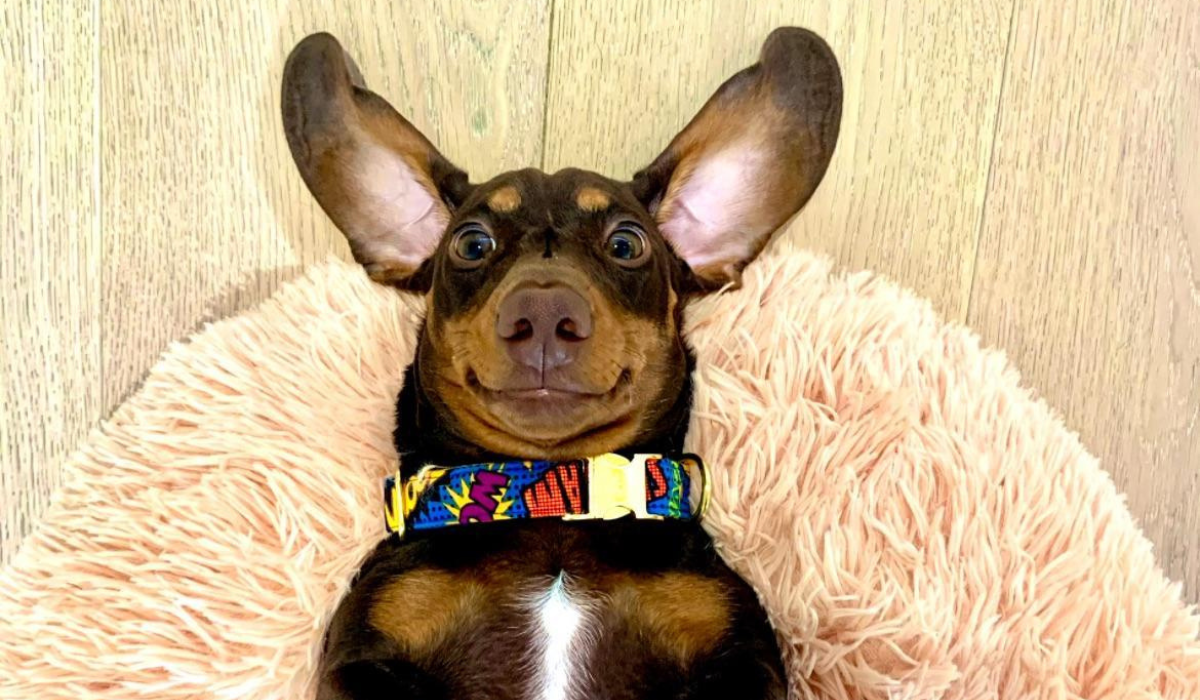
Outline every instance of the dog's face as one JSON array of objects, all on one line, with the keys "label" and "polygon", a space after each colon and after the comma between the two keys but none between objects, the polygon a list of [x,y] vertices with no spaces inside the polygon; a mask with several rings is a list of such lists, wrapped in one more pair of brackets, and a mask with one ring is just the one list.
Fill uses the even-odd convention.
[{"label": "dog's face", "polygon": [[497,453],[525,456],[561,456],[599,453],[627,443],[670,407],[670,386],[679,386],[686,363],[678,322],[684,269],[628,187],[582,171],[564,171],[553,175],[527,170],[503,175],[474,189],[452,213],[447,232],[422,273],[431,292],[418,369],[420,381],[452,415],[458,428],[471,442]]},{"label": "dog's face", "polygon": [[355,257],[376,281],[428,294],[428,313],[417,356],[415,376],[457,436],[489,452],[533,458],[558,458],[609,452],[638,442],[676,403],[688,364],[680,326],[682,306],[692,296],[732,283],[773,232],[805,203],[816,187],[832,155],[840,120],[841,86],[837,63],[823,41],[802,29],[776,30],[765,44],[760,62],[729,79],[662,155],[627,183],[572,168],[550,175],[531,169],[504,174],[475,186],[384,100],[366,89],[357,69],[330,35],[313,35],[296,46],[284,71],[283,112],[288,141],[306,184],[349,241]]}]

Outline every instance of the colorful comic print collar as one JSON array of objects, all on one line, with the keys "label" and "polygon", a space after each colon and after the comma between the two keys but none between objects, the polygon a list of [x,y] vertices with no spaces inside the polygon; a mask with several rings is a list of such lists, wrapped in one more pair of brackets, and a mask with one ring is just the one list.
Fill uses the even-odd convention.
[{"label": "colorful comic print collar", "polygon": [[694,455],[667,456],[655,454],[639,454],[630,459],[614,453],[595,457],[562,461],[525,461],[495,462],[446,467],[427,465],[405,482],[399,472],[385,479],[385,513],[388,532],[402,536],[408,531],[431,530],[474,523],[549,518],[564,520],[603,520],[629,516],[649,520],[690,520],[701,517],[708,505],[710,485],[704,463]]}]

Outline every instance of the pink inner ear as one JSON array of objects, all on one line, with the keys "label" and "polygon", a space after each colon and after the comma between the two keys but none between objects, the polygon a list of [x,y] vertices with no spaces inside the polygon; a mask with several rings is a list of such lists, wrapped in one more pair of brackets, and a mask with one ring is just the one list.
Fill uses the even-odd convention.
[{"label": "pink inner ear", "polygon": [[[673,182],[657,214],[661,231],[678,253],[693,269],[720,268],[749,259],[754,253],[761,238],[769,233],[757,211],[764,204],[756,187],[755,173],[763,172],[765,157],[760,149],[733,146],[704,158],[680,184]],[[682,163],[678,169],[685,169],[688,164]]]},{"label": "pink inner ear", "polygon": [[351,194],[359,203],[359,213],[363,220],[355,240],[363,253],[380,263],[414,270],[434,252],[448,224],[449,214],[444,204],[417,175],[415,170],[391,150],[381,146],[369,145],[355,155],[356,171],[351,180],[359,191]]}]

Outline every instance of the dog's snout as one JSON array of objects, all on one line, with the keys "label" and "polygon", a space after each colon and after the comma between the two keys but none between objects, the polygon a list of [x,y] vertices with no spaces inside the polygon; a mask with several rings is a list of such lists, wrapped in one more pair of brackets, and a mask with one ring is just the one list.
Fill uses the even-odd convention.
[{"label": "dog's snout", "polygon": [[499,305],[496,323],[496,333],[509,355],[519,364],[544,371],[568,364],[574,360],[584,342],[592,336],[593,318],[589,303],[581,294],[566,286],[556,285],[548,287],[529,287],[516,289],[508,294]]}]

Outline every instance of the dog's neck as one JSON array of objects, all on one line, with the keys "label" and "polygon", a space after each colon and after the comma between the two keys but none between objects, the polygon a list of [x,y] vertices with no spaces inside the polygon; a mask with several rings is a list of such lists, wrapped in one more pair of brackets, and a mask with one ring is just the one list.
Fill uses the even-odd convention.
[{"label": "dog's neck", "polygon": [[[443,414],[447,410],[435,399],[427,395],[417,378],[417,369],[415,363],[407,368],[403,388],[396,403],[397,421],[393,437],[401,463],[401,471],[407,478],[427,463],[445,466],[479,463],[486,461],[507,461],[536,458],[538,455],[510,455],[491,452],[475,444],[455,431],[453,419]],[[692,400],[694,359],[689,350],[685,355],[685,377],[670,408],[654,425],[646,426],[632,444],[615,447],[612,451],[629,456],[640,453],[672,454],[682,452],[688,425]],[[583,458],[593,455],[576,455]]]}]

